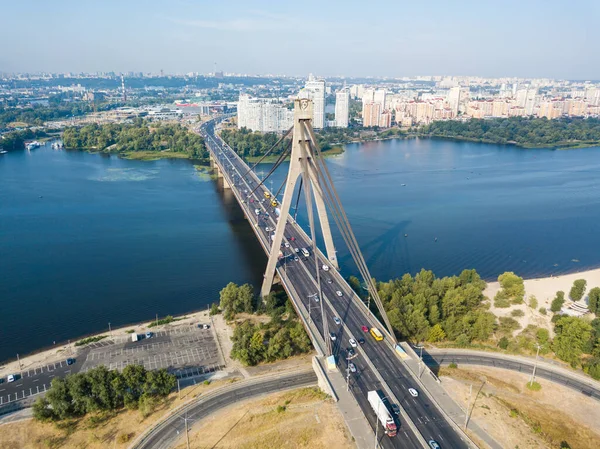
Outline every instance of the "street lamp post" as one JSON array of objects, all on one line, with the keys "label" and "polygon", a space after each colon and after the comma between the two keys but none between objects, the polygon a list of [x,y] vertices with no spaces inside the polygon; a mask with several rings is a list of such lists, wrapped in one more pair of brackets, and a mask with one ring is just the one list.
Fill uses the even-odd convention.
[{"label": "street lamp post", "polygon": [[346,383],[347,391],[349,391],[349,386],[350,368],[350,360],[351,360],[357,357],[357,354],[352,355],[354,356],[350,356],[346,357],[347,365],[347,367],[346,372],[347,370]]},{"label": "street lamp post", "polygon": [[423,345],[417,346],[418,349],[420,349],[419,366],[419,375],[418,377],[420,378],[422,374],[423,359],[422,358]]},{"label": "street lamp post", "polygon": [[308,303],[309,313],[309,323],[312,323],[311,313],[312,299],[318,296],[318,293],[315,293],[311,295],[308,295],[309,305]]},{"label": "street lamp post", "polygon": [[535,361],[531,379],[530,380],[529,386],[531,387],[534,381],[535,381],[535,377],[538,359],[540,349],[540,345],[538,344],[536,344],[537,348]]},{"label": "street lamp post", "polygon": [[109,321],[108,325],[109,329],[109,335],[112,339],[112,335],[111,324]]}]

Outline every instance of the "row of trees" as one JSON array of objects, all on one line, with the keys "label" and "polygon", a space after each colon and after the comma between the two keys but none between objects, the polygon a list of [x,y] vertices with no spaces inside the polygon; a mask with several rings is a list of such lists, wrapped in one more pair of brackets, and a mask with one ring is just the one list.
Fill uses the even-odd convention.
[{"label": "row of trees", "polygon": [[[256,323],[251,320],[246,320],[236,326],[232,337],[233,345],[231,353],[231,357],[247,365],[255,365],[262,362],[268,362],[289,357],[298,354],[309,352],[312,347],[311,341],[307,335],[302,324],[297,318],[293,305],[282,291],[277,293],[273,292],[261,300],[254,296],[253,289],[249,284],[239,286],[234,283],[230,283],[220,291],[220,302],[219,307],[227,320],[233,320],[239,312],[269,315],[270,319],[267,323]],[[214,304],[211,313],[218,313],[218,309]]]},{"label": "row of trees", "polygon": [[594,118],[565,118],[550,120],[543,118],[510,117],[512,118],[478,119],[473,119],[466,121],[451,120],[447,121],[436,121],[421,128],[421,133],[429,136],[476,140],[502,144],[513,143],[525,147],[566,146],[581,143],[595,143],[600,142],[600,119]]},{"label": "row of trees", "polygon": [[105,150],[122,153],[143,151],[158,152],[167,150],[177,153],[183,153],[195,159],[208,159],[208,153],[202,137],[177,124],[149,124],[141,119],[137,119],[131,124],[107,124],[101,125],[91,124],[78,128],[74,127],[66,128],[62,136],[66,148]]},{"label": "row of trees", "polygon": [[176,386],[176,378],[164,369],[153,371],[147,371],[142,365],[128,365],[121,371],[110,371],[104,366],[99,366],[87,372],[73,374],[63,378],[54,378],[46,395],[35,402],[33,408],[33,415],[37,420],[46,421],[56,421],[71,418],[80,417],[88,413],[119,410],[124,407],[131,409],[140,409],[144,415],[152,412],[157,402],[168,395]]}]

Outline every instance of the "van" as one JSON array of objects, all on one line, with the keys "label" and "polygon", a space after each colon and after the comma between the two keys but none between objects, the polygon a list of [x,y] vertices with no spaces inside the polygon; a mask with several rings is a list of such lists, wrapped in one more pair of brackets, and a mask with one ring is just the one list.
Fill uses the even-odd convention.
[{"label": "van", "polygon": [[305,248],[302,248],[301,250],[302,254],[306,257],[309,257],[310,255],[309,251]]}]

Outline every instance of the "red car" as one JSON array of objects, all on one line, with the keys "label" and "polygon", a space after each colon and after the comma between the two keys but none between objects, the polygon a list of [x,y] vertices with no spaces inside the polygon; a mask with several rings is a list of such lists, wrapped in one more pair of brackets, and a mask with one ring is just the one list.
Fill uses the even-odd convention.
[{"label": "red car", "polygon": [[363,325],[364,326],[361,326],[362,331],[365,332],[369,332],[369,328]]}]

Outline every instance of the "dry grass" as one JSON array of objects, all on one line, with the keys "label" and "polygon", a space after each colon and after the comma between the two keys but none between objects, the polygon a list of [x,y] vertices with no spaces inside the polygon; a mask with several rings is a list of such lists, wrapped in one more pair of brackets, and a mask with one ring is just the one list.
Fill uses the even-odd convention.
[{"label": "dry grass", "polygon": [[469,399],[469,386],[473,384],[473,392],[481,383],[480,377],[486,376],[486,385],[478,398],[471,418],[487,431],[498,443],[507,448],[531,449],[544,448],[559,448],[562,442],[566,441],[572,448],[597,448],[600,442],[597,423],[600,418],[600,408],[595,400],[588,398],[569,389],[538,378],[541,387],[540,391],[530,391],[526,386],[529,375],[490,368],[446,369],[442,372],[444,386],[450,395],[464,407]]},{"label": "dry grass", "polygon": [[0,429],[0,449],[83,449],[126,448],[138,436],[172,409],[187,400],[202,393],[221,386],[230,381],[216,381],[208,385],[201,384],[182,390],[182,397],[180,401],[176,394],[171,394],[148,418],[143,418],[139,411],[123,410],[117,413],[91,415],[80,419],[62,422],[57,424],[49,423],[40,423],[33,420],[28,420],[2,425]]},{"label": "dry grass", "polygon": [[[304,388],[289,392],[273,394],[263,398],[239,403],[205,419],[190,432],[190,445],[192,449],[206,449],[210,448],[231,449],[287,448],[292,449],[308,448],[315,449],[323,448],[348,449],[355,447],[336,406],[317,388]],[[176,448],[185,449],[185,440],[183,436]]]}]

